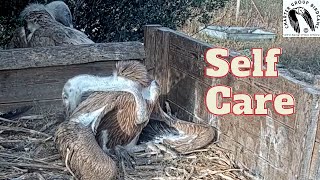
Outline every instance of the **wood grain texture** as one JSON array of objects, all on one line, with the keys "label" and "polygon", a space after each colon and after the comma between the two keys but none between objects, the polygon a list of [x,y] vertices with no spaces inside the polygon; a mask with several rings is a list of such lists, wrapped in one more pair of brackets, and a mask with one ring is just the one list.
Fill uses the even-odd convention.
[{"label": "wood grain texture", "polygon": [[1,85],[0,94],[0,103],[12,103],[16,102],[29,101],[49,99],[56,99],[61,98],[62,89],[66,81],[70,78],[80,74],[107,75],[111,75],[112,71],[115,66],[116,61],[106,61],[104,62],[96,62],[84,64],[71,65],[67,66],[59,66],[39,68],[31,68],[27,69],[15,70],[0,71],[0,87]]},{"label": "wood grain texture", "polygon": [[165,98],[166,100],[167,88],[167,84],[168,70],[167,72],[168,64],[168,59],[169,33],[173,30],[171,30],[167,28],[160,27],[156,26],[150,27],[146,27],[146,34],[151,35],[146,37],[145,38],[145,42],[148,44],[145,44],[145,48],[147,53],[147,60],[145,64],[146,64],[148,69],[154,65],[156,65],[153,70],[152,74],[154,78],[159,84],[161,88],[161,92],[162,96],[160,98],[160,102],[162,105]]},{"label": "wood grain texture", "polygon": [[[174,67],[182,71],[186,72],[190,75],[210,85],[216,81],[223,80],[225,78],[214,79],[204,78],[204,69],[207,65],[204,59],[205,53],[208,49],[215,47],[215,46],[209,44],[190,37],[184,34],[175,31],[170,33],[169,58],[170,66]],[[230,50],[228,61],[239,54]]]},{"label": "wood grain texture", "polygon": [[197,80],[193,77],[172,67],[169,66],[168,71],[169,72],[167,84],[168,84],[168,89],[167,100],[173,102],[180,107],[181,107],[188,113],[193,115],[192,121],[198,123],[209,124],[214,125],[213,118],[214,120],[214,116],[208,112],[204,102],[205,95],[208,90],[210,86],[202,82]]},{"label": "wood grain texture", "polygon": [[[266,179],[307,179],[312,168],[316,167],[315,162],[311,157],[315,157],[314,146],[318,127],[319,115],[320,91],[312,85],[297,80],[293,77],[285,70],[281,70],[279,78],[246,78],[240,79],[229,75],[223,78],[219,78],[213,79],[204,77],[204,69],[207,65],[204,60],[204,52],[211,46],[180,33],[169,31],[168,70],[168,76],[167,80],[161,80],[167,82],[167,97],[174,110],[178,112],[178,117],[183,117],[187,120],[208,123],[216,126],[225,138],[220,139],[220,145],[227,147],[235,144],[235,149],[231,152],[235,156],[254,173]],[[246,93],[251,95],[256,94],[266,94],[270,93],[276,95],[282,93],[288,93],[294,96],[296,104],[296,113],[289,116],[282,116],[276,113],[270,102],[266,104],[269,111],[268,116],[242,116],[228,115],[216,117],[207,112],[204,102],[205,94],[208,88],[219,84],[232,87],[234,93]],[[238,54],[231,52],[228,60]],[[155,66],[163,67],[156,62]],[[161,27],[156,29],[161,32]],[[230,101],[230,98],[223,101]],[[167,77],[159,77],[164,79]],[[220,98],[218,102],[222,102]],[[318,129],[318,137],[320,133]]]},{"label": "wood grain texture", "polygon": [[311,165],[310,166],[309,179],[311,180],[315,180],[320,179],[320,143],[316,142],[314,146],[313,152]]},{"label": "wood grain texture", "polygon": [[25,68],[40,67],[70,65],[87,63],[99,61],[108,61],[138,59],[145,59],[144,47],[142,43],[138,42],[118,42],[116,43],[102,43],[81,45],[59,46],[50,47],[30,48],[24,48],[5,50],[0,50],[0,70],[23,69]]},{"label": "wood grain texture", "polygon": [[155,58],[156,46],[156,40],[155,33],[157,28],[162,27],[159,25],[148,25],[144,26],[144,45],[146,58],[145,59],[145,66],[149,69],[153,71],[149,73],[153,74],[154,73],[154,69],[156,65]]}]

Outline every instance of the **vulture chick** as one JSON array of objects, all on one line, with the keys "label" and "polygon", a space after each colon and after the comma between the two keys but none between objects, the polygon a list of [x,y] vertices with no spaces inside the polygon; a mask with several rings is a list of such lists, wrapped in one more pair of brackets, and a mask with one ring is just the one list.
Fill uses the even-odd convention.
[{"label": "vulture chick", "polygon": [[[134,132],[130,130],[131,133],[127,136],[129,140],[126,140],[125,136],[117,136],[118,132],[116,131],[123,131],[124,127],[130,127],[126,126],[122,127],[111,124],[111,120],[105,123],[101,122],[96,133],[98,133],[97,138],[100,144],[101,145],[106,144],[105,149],[113,148],[117,145],[125,145],[132,140],[132,134],[138,134],[132,144],[136,144],[138,137],[141,147],[134,150],[140,151],[147,148],[154,149],[154,145],[163,150],[166,149],[175,156],[171,150],[160,145],[164,144],[164,145],[172,147],[170,148],[181,153],[201,148],[207,145],[215,139],[217,138],[217,132],[213,127],[184,121],[171,116],[171,114],[166,114],[157,102],[155,113],[158,113],[160,116],[151,119],[146,128],[143,128],[142,134],[139,139],[140,130],[141,126]],[[140,83],[144,87],[148,86],[147,85],[148,78],[146,69],[143,65],[136,61],[119,61],[116,66],[116,74]],[[83,80],[79,80],[78,86],[76,83],[69,84],[68,88],[80,90],[77,94],[79,100],[74,96],[69,96],[68,102],[73,102],[75,108],[81,100],[80,96],[83,96],[84,89],[89,87],[85,84]],[[91,87],[90,93],[94,91],[98,91],[105,88],[105,90],[109,87],[104,84],[101,78],[93,77],[96,81],[96,85]],[[88,102],[87,104],[94,104],[93,100],[98,104],[105,99],[106,102],[109,97],[104,94],[94,94],[92,102]],[[108,135],[108,142],[103,139]],[[111,129],[109,132],[102,129]],[[113,134],[115,134],[115,137],[110,138]],[[125,124],[125,117],[124,119],[124,123],[119,124]],[[140,74],[144,74],[143,78]],[[166,109],[170,109],[168,105]],[[111,126],[109,127],[101,127],[103,126]],[[139,76],[141,78],[134,78]],[[116,117],[113,115],[109,117]],[[94,80],[90,80],[92,83]],[[123,104],[129,104],[128,102]],[[143,79],[142,81],[138,79]],[[149,121],[147,120],[143,122]],[[117,128],[110,128],[115,127]]]},{"label": "vulture chick", "polygon": [[78,179],[83,180],[89,180],[98,179],[111,180],[116,179],[118,172],[116,164],[114,160],[109,156],[105,154],[96,141],[92,131],[89,127],[82,125],[84,124],[77,123],[73,121],[66,121],[61,123],[57,130],[55,134],[55,142],[68,170],[72,175]]},{"label": "vulture chick", "polygon": [[[69,121],[63,122],[59,127],[55,136],[55,141],[69,171],[74,177],[85,180],[88,179],[106,179],[104,180],[114,179],[119,171],[113,158],[112,150],[116,151],[117,158],[124,158],[131,164],[129,156],[125,153],[129,151],[135,143],[138,135],[147,122],[143,124],[135,124],[136,115],[134,111],[136,103],[132,94],[125,92],[95,92],[82,102],[79,105],[71,116]],[[148,99],[148,111],[150,116],[154,103],[158,99],[159,90],[157,84],[154,84],[150,90],[150,96]],[[96,119],[91,122],[84,122],[88,120]],[[85,125],[89,123],[93,125]],[[98,113],[96,109],[100,110]],[[122,145],[125,147],[120,147]]]},{"label": "vulture chick", "polygon": [[[86,117],[90,116],[94,116],[98,120],[90,122],[94,124],[92,124],[93,130],[96,135],[96,139],[103,149],[107,152],[112,149],[119,145],[121,146],[125,146],[128,151],[136,144],[138,138],[141,131],[146,125],[148,121],[138,124],[136,118],[137,120],[137,115],[135,111],[137,104],[132,94],[125,92],[96,92],[92,94],[85,100],[76,108],[75,113],[71,116],[79,117],[75,121],[80,121],[80,123],[87,124],[87,119],[92,119]],[[146,109],[148,120],[158,99],[160,93],[160,89],[158,85],[155,81],[152,81],[149,90],[149,95],[144,96],[145,100],[147,103],[147,109]],[[98,108],[101,112],[96,113]]]},{"label": "vulture chick", "polygon": [[[118,145],[124,146],[131,143],[136,144],[139,135],[142,129],[148,122],[151,113],[158,100],[160,93],[160,89],[158,84],[155,80],[151,80],[148,75],[146,67],[138,61],[121,61],[116,64],[117,77],[121,76],[127,79],[138,84],[135,86],[140,86],[143,90],[136,93],[142,95],[143,99],[142,99],[146,105],[145,107],[138,107],[142,105],[139,104],[133,93],[116,91],[110,92],[94,92],[89,97],[79,104],[72,114],[71,117],[78,117],[74,120],[86,125],[90,123],[93,130],[97,135],[98,142],[106,149],[113,148]],[[139,121],[139,115],[136,111],[137,108],[145,111],[144,122]],[[124,81],[123,84],[128,84],[128,81]],[[100,91],[96,89],[92,91]],[[97,88],[95,85],[93,88]]]},{"label": "vulture chick", "polygon": [[[136,101],[133,94],[126,92],[107,92],[104,88],[104,92],[94,92],[81,102],[77,102],[75,107],[67,121],[63,122],[59,127],[55,135],[55,141],[68,169],[73,176],[80,179],[114,179],[118,171],[116,164],[111,155],[110,157],[110,147],[114,147],[114,144],[123,145],[128,145],[137,138],[137,134],[146,124],[137,124],[136,106],[139,105]],[[116,65],[115,75],[120,76],[136,83],[146,89],[142,92],[147,106],[147,116],[149,117],[154,105],[157,100],[160,93],[160,89],[158,85],[155,81],[151,81],[145,68],[142,64],[137,61],[119,61]],[[86,88],[86,86],[73,86],[82,84],[80,83],[70,83],[66,89],[71,88],[71,89]],[[73,96],[68,96],[70,101],[74,103]],[[119,81],[124,84],[129,83],[126,81]],[[96,141],[95,136],[98,137],[99,141]],[[108,148],[108,143],[113,145]],[[86,84],[86,80],[82,83]],[[76,95],[82,96],[80,93]],[[119,139],[122,136],[123,140]]]},{"label": "vulture chick", "polygon": [[[91,93],[95,91],[118,91],[127,92],[132,93],[137,104],[135,111],[131,111],[137,113],[136,123],[139,124],[146,122],[149,118],[146,109],[147,107],[145,99],[143,96],[148,96],[150,87],[150,79],[144,66],[140,62],[136,61],[118,61],[116,65],[113,75],[109,76],[102,77],[90,75],[79,75],[72,78],[67,81],[63,88],[62,94],[63,104],[66,111],[67,115],[70,115],[86,95]],[[98,109],[96,113],[101,113]]]},{"label": "vulture chick", "polygon": [[168,103],[166,103],[168,113],[165,113],[161,108],[159,104],[152,115],[148,124],[143,130],[141,134],[139,139],[138,144],[142,144],[146,143],[150,145],[154,145],[158,148],[169,153],[174,157],[178,156],[176,152],[181,153],[186,153],[198,149],[202,148],[214,141],[218,139],[218,133],[216,129],[212,126],[194,123],[181,120],[171,115],[171,111]]},{"label": "vulture chick", "polygon": [[59,3],[55,3],[47,7],[51,10],[48,10],[43,4],[30,4],[21,12],[20,17],[24,21],[24,26],[17,29],[14,33],[10,43],[9,42],[8,48],[36,47],[51,46],[75,45],[84,44],[90,44],[95,43],[91,40],[82,32],[70,27],[67,27],[59,22],[66,22],[70,21],[71,14],[67,17],[61,16],[64,14],[69,14],[69,12],[62,13],[66,8],[55,10],[58,8],[52,8]]},{"label": "vulture chick", "polygon": [[[126,92],[94,92],[86,99],[80,103],[70,116],[69,121],[66,125],[61,125],[56,135],[59,149],[65,159],[67,168],[77,177],[81,177],[76,174],[86,174],[89,172],[83,172],[86,168],[80,166],[84,164],[78,162],[84,155],[77,153],[80,149],[87,159],[85,160],[91,169],[91,164],[101,155],[107,165],[102,168],[100,161],[96,167],[101,170],[108,166],[108,169],[113,169],[112,172],[116,172],[113,165],[111,157],[106,155],[102,156],[100,152],[98,152],[96,142],[93,143],[92,136],[96,136],[97,142],[108,155],[111,155],[111,151],[115,151],[117,157],[124,158],[128,158],[127,154],[123,154],[134,148],[141,130],[148,122],[137,124],[136,106],[139,106],[135,99],[133,94]],[[148,120],[160,94],[160,88],[157,82],[148,78],[146,68],[140,63],[136,61],[129,61],[127,62],[118,62],[117,69],[119,74],[139,83],[145,90],[141,92],[147,105],[146,110],[146,115]],[[92,128],[91,130],[92,134],[78,135],[83,132],[82,128],[77,128],[80,127]],[[85,152],[92,147],[96,150],[93,152]],[[90,138],[90,143],[80,138]],[[97,173],[97,168],[92,170]],[[88,153],[92,154],[90,159]],[[68,132],[63,134],[59,132]],[[83,142],[87,142],[86,146]],[[71,156],[68,156],[68,151]],[[70,129],[68,125],[72,126]],[[76,161],[74,162],[67,162],[69,161]],[[70,157],[74,159],[69,159]]]}]

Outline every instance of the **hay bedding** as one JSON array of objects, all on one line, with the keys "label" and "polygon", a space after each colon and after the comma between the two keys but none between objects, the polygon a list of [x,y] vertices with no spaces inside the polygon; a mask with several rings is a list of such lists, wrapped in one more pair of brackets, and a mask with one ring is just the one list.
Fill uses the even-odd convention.
[{"label": "hay bedding", "polygon": [[[0,118],[0,179],[22,180],[26,179],[34,180],[73,179],[69,172],[67,171],[54,143],[54,134],[58,126],[63,120],[55,113],[49,112],[45,112],[41,115],[36,115],[24,116],[11,120]],[[146,153],[136,154],[136,166],[134,171],[127,168],[122,172],[126,179],[143,179],[166,180],[208,179],[239,180],[252,179],[248,173],[243,169],[237,168],[230,159],[227,154],[228,150],[220,148],[216,145],[212,145],[204,149],[198,150],[193,152],[189,152],[175,159],[169,159],[166,155],[162,156],[149,155],[145,156]]]}]

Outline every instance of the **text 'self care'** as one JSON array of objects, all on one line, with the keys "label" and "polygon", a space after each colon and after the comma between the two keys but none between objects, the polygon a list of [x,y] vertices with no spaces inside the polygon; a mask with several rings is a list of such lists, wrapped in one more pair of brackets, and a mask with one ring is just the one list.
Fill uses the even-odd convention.
[{"label": "text 'self care'", "polygon": [[[294,103],[294,98],[292,95],[285,93],[275,95],[273,94],[254,94],[252,98],[249,94],[232,94],[232,88],[224,85],[218,85],[216,86],[210,87],[206,94],[205,101],[206,106],[209,112],[216,115],[225,115],[231,113],[238,115],[268,115],[268,110],[266,107],[266,102],[272,102],[274,110],[281,115],[292,115],[295,111]],[[229,57],[229,50],[222,48],[213,48],[206,51],[205,55],[205,59],[208,65],[205,69],[205,76],[211,78],[221,78],[227,75],[229,72],[233,75],[238,78],[256,77],[261,78],[274,78],[278,77],[278,72],[275,65],[279,62],[279,57],[282,53],[282,48],[273,48],[268,50],[264,59],[267,68],[263,68],[263,50],[260,48],[253,48],[252,51],[253,62],[247,56],[238,56],[233,58],[230,62],[225,59]],[[226,98],[230,98],[232,102],[224,102]],[[218,101],[219,94],[222,101]],[[253,107],[253,101],[257,102],[255,103],[255,107]]]}]

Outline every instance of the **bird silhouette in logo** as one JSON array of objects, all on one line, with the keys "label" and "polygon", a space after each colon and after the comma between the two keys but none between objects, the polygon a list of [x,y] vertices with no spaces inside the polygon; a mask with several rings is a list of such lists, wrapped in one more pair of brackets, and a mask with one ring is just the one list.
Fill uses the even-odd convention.
[{"label": "bird silhouette in logo", "polygon": [[296,7],[298,8],[294,8],[289,11],[288,15],[290,22],[291,25],[295,32],[300,33],[300,28],[297,16],[298,15],[302,16],[306,22],[309,26],[312,31],[315,31],[315,27],[311,16],[310,14],[305,8],[301,7]]}]

